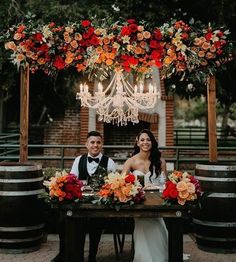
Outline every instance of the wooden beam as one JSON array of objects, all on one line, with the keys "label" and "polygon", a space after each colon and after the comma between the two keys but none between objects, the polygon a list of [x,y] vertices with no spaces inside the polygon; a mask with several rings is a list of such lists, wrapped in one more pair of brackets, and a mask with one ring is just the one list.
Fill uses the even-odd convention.
[{"label": "wooden beam", "polygon": [[208,126],[209,146],[209,162],[217,162],[217,140],[216,121],[216,93],[215,80],[215,76],[209,76],[208,79],[207,91],[208,105]]},{"label": "wooden beam", "polygon": [[20,72],[20,162],[24,162],[28,160],[28,135],[29,115],[29,65],[25,68],[21,67]]}]

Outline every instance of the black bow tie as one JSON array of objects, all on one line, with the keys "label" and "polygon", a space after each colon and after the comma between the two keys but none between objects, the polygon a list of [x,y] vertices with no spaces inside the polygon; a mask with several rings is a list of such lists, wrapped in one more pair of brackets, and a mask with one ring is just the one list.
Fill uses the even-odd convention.
[{"label": "black bow tie", "polygon": [[96,158],[88,157],[88,162],[91,163],[92,161],[96,161],[94,162],[99,163],[99,158]]}]

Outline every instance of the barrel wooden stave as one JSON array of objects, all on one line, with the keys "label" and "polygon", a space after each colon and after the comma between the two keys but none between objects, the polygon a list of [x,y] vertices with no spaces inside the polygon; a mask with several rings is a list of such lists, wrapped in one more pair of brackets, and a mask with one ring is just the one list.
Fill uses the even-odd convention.
[{"label": "barrel wooden stave", "polygon": [[199,180],[202,190],[205,194],[201,202],[201,208],[196,208],[193,212],[193,221],[195,234],[198,246],[202,250],[219,253],[232,253],[236,252],[236,166],[208,165],[196,165],[195,176]]},{"label": "barrel wooden stave", "polygon": [[38,165],[14,163],[0,163],[0,209],[5,211],[0,213],[0,252],[5,253],[22,253],[31,252],[39,249],[43,236],[44,225],[43,218],[43,204],[38,197],[44,190],[42,182],[43,182],[42,168]]}]

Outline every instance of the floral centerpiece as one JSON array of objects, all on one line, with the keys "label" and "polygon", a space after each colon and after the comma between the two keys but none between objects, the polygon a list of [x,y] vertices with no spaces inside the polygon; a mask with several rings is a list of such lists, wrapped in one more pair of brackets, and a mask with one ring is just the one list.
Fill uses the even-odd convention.
[{"label": "floral centerpiece", "polygon": [[55,175],[55,176],[51,177],[50,180],[46,181],[43,183],[48,189],[49,202],[57,204],[67,202],[77,202],[81,200],[82,200],[83,196],[82,195],[82,191],[83,183],[76,176],[72,174],[69,174],[64,170],[60,172],[58,170]]},{"label": "floral centerpiece", "polygon": [[199,181],[192,175],[187,172],[175,171],[169,175],[165,185],[165,188],[163,192],[162,196],[164,200],[164,204],[168,205],[175,204],[185,205],[186,203],[194,201],[201,195],[201,191]]},{"label": "floral centerpiece", "polygon": [[114,207],[118,210],[119,209],[121,205],[126,204],[132,205],[136,203],[140,203],[145,200],[145,197],[144,192],[142,186],[136,177],[131,173],[127,175],[116,172],[117,173],[109,173],[106,179],[104,184],[101,188],[98,193],[99,198],[98,202],[105,205],[109,205]]}]

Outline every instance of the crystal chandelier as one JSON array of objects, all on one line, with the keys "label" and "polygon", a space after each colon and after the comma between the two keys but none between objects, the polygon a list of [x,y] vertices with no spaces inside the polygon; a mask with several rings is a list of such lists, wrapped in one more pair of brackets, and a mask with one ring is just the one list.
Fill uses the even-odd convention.
[{"label": "crystal chandelier", "polygon": [[139,85],[132,86],[129,82],[124,79],[124,75],[121,71],[117,71],[108,86],[104,88],[102,84],[99,81],[97,91],[95,91],[93,96],[89,91],[89,86],[85,83],[80,85],[80,89],[76,95],[76,99],[80,99],[82,106],[91,108],[96,109],[97,114],[99,115],[98,120],[108,123],[115,123],[118,125],[126,125],[130,121],[134,123],[139,123],[138,114],[139,110],[144,110],[149,109],[154,107],[156,103],[158,97],[160,97],[159,92],[151,83],[148,86],[148,91],[145,92],[144,83],[139,83]]}]

